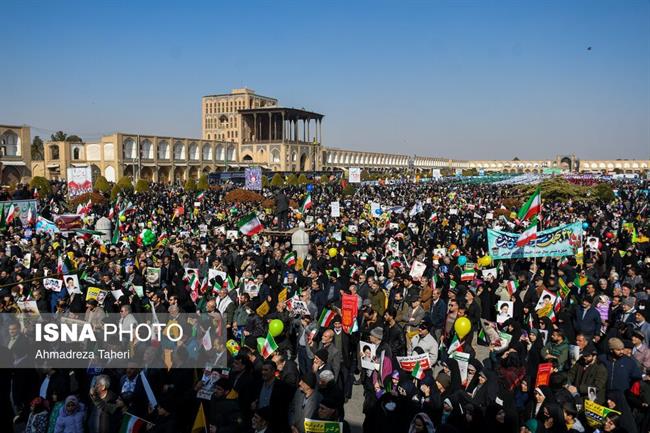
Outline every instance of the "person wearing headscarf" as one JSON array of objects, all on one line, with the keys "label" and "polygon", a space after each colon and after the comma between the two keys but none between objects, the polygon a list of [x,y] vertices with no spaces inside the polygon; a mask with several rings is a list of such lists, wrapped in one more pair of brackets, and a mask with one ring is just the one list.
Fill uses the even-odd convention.
[{"label": "person wearing headscarf", "polygon": [[77,397],[73,395],[66,397],[64,405],[60,410],[54,429],[54,433],[84,433],[85,431],[84,427],[85,405],[79,401]]},{"label": "person wearing headscarf", "polygon": [[48,424],[48,412],[46,406],[46,401],[40,397],[35,397],[30,404],[30,412],[25,429],[25,433],[46,433]]},{"label": "person wearing headscarf", "polygon": [[413,418],[409,427],[408,433],[435,433],[436,431],[432,421],[426,413],[421,412],[416,414]]}]

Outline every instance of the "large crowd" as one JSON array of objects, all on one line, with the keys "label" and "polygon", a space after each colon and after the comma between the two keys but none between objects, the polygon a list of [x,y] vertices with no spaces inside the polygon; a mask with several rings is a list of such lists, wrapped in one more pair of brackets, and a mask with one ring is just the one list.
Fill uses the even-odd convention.
[{"label": "large crowd", "polygon": [[[98,324],[112,313],[127,321],[160,313],[182,318],[182,326],[194,330],[181,343],[162,346],[173,353],[167,367],[148,368],[147,359],[162,349],[157,343],[139,349],[125,368],[13,368],[0,371],[0,432],[113,433],[124,427],[125,416],[142,421],[148,432],[189,432],[196,426],[210,432],[309,433],[304,420],[339,422],[343,432],[349,432],[350,407],[361,407],[363,424],[351,428],[368,433],[499,432],[615,432],[644,433],[650,431],[650,328],[649,319],[650,265],[648,182],[639,180],[611,183],[617,195],[612,202],[542,199],[541,222],[548,228],[581,220],[587,236],[597,239],[576,256],[491,260],[485,231],[496,226],[517,233],[525,229],[511,214],[525,201],[517,187],[452,181],[357,184],[353,190],[334,177],[328,182],[263,190],[268,209],[259,202],[228,202],[224,197],[234,186],[224,185],[199,195],[177,186],[151,184],[148,192],[123,191],[116,200],[91,205],[82,222],[90,230],[101,216],[120,226],[112,240],[89,231],[42,232],[16,218],[0,230],[0,313],[0,357],[20,363],[29,351],[31,331],[16,317],[21,301],[34,300],[40,313],[75,317]],[[0,193],[0,200],[38,198],[40,217],[51,221],[66,208],[66,184],[53,182],[51,194],[36,194],[25,186]],[[238,222],[254,211],[265,229],[250,236],[238,229]],[[210,317],[222,324],[206,345],[204,329],[190,318]],[[558,298],[551,314],[539,314],[538,302],[550,292]],[[69,290],[60,269],[63,257],[68,274],[77,275],[80,292]],[[187,357],[209,360],[207,369],[180,368]],[[65,281],[59,292],[44,286],[46,276]],[[101,299],[87,297],[89,286],[108,293]],[[148,278],[150,268],[161,269],[156,279]],[[143,243],[143,231],[156,238]],[[332,201],[340,204],[340,214],[333,212]],[[147,388],[156,396],[154,407]]]}]

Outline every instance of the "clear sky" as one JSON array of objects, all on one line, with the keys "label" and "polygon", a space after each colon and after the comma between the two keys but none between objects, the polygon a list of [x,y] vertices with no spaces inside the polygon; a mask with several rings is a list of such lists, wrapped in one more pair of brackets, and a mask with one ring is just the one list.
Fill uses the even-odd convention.
[{"label": "clear sky", "polygon": [[354,149],[457,158],[548,158],[560,153],[574,153],[583,158],[648,158],[650,153],[650,1],[393,1],[190,1],[173,3],[161,1],[4,1],[0,29],[0,123],[33,125],[33,134],[47,135],[58,129],[90,138],[114,131],[200,137],[200,100],[203,95],[229,92],[233,87],[248,86],[263,95],[277,97],[284,106],[302,107],[325,114],[323,137],[324,145]]}]

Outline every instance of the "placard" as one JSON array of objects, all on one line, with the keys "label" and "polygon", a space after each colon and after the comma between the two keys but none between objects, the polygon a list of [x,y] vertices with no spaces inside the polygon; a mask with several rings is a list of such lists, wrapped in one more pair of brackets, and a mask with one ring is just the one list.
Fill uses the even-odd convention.
[{"label": "placard", "polygon": [[343,433],[343,425],[341,422],[331,421],[321,421],[305,418],[304,423],[304,429],[305,433]]},{"label": "placard", "polygon": [[426,264],[423,263],[416,260],[414,260],[411,266],[411,268],[409,274],[412,278],[416,279],[420,279],[423,275],[426,269]]},{"label": "placard", "polygon": [[43,281],[44,287],[47,291],[48,290],[55,292],[60,292],[62,288],[63,284],[63,281],[58,279],[49,278],[45,278]]},{"label": "placard", "polygon": [[497,301],[497,322],[500,326],[506,321],[512,318],[514,310],[512,301]]},{"label": "placard", "polygon": [[334,201],[330,203],[331,213],[331,217],[340,217],[340,202],[338,201]]},{"label": "placard", "polygon": [[376,350],[377,346],[369,342],[363,341],[359,341],[359,348],[361,364],[362,368],[369,370],[379,370],[379,361],[376,355]]},{"label": "placard", "polygon": [[88,167],[73,167],[67,168],[67,175],[68,195],[70,199],[80,195],[93,192],[91,167],[87,166]]},{"label": "placard", "polygon": [[420,365],[420,368],[424,370],[432,368],[431,367],[428,353],[421,354],[408,356],[397,356],[396,358],[401,369],[407,372],[411,372],[415,366],[419,361]]},{"label": "placard", "polygon": [[63,280],[67,291],[70,294],[80,294],[82,293],[80,287],[77,275],[66,275]]},{"label": "placard", "polygon": [[349,170],[349,182],[352,183],[360,183],[361,181],[361,168],[357,167],[350,167]]},{"label": "placard", "polygon": [[159,286],[160,284],[161,269],[159,268],[154,268],[150,267],[146,269],[145,278],[148,284],[152,286]]},{"label": "placard", "polygon": [[490,256],[494,259],[530,258],[539,257],[558,257],[576,255],[582,243],[583,229],[580,222],[570,224],[551,228],[537,232],[537,238],[531,241],[522,247],[517,246],[517,242],[521,233],[504,232],[487,228],[488,247]]},{"label": "placard", "polygon": [[342,299],[341,318],[344,329],[348,331],[352,328],[355,320],[356,320],[358,311],[358,299],[357,295],[347,294],[343,294]]},{"label": "placard", "polygon": [[535,387],[539,387],[544,385],[548,386],[550,382],[550,378],[552,371],[553,367],[552,363],[540,363],[537,370],[536,383]]}]

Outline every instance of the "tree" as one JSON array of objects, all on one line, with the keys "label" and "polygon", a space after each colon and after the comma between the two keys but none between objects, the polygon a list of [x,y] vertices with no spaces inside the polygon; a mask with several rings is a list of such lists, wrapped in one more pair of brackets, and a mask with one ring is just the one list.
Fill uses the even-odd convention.
[{"label": "tree", "polygon": [[135,188],[135,192],[137,193],[141,193],[148,192],[150,187],[149,181],[145,179],[139,179],[136,184]]},{"label": "tree", "polygon": [[342,190],[342,194],[345,196],[351,196],[355,194],[356,190],[356,188],[351,184],[349,184]]},{"label": "tree", "polygon": [[606,183],[598,183],[593,189],[595,196],[599,199],[605,202],[610,202],[615,199],[615,195],[612,188],[610,184]]},{"label": "tree", "polygon": [[269,184],[269,180],[267,176],[262,176],[262,187],[264,188],[268,188]]},{"label": "tree", "polygon": [[98,175],[96,179],[94,186],[94,189],[102,193],[107,193],[111,191],[111,186],[105,177],[101,175]]},{"label": "tree", "polygon": [[291,186],[297,186],[298,184],[298,179],[295,174],[290,174],[287,178],[285,183]]},{"label": "tree", "polygon": [[69,135],[65,140],[66,142],[73,143],[82,143],[83,141],[80,136],[74,135]]},{"label": "tree", "polygon": [[132,182],[130,178],[125,176],[118,180],[118,181],[113,187],[111,191],[111,200],[115,200],[120,192],[132,192],[134,189]]},{"label": "tree", "polygon": [[37,160],[41,161],[44,160],[44,144],[42,140],[39,136],[35,136],[32,143],[31,148],[31,159],[33,160]]},{"label": "tree", "polygon": [[197,185],[197,189],[200,191],[204,191],[209,189],[209,186],[208,179],[207,175],[201,175],[199,179]]},{"label": "tree", "polygon": [[51,135],[51,140],[54,141],[66,141],[67,135],[67,134],[62,131],[57,131],[57,132]]},{"label": "tree", "polygon": [[271,186],[278,188],[282,187],[284,184],[284,180],[280,174],[279,173],[275,173],[271,181]]},{"label": "tree", "polygon": [[52,189],[50,183],[46,178],[39,176],[33,176],[30,183],[30,188],[37,189],[40,196],[42,197],[47,196],[51,193]]},{"label": "tree", "polygon": [[325,174],[323,175],[321,175],[319,181],[320,184],[324,185],[328,183],[329,183],[329,176]]},{"label": "tree", "polygon": [[195,180],[191,178],[189,178],[185,183],[184,185],[184,189],[186,192],[195,191],[197,190],[197,184]]},{"label": "tree", "polygon": [[299,185],[305,185],[309,183],[309,179],[307,178],[305,174],[300,174],[300,175],[297,180]]},{"label": "tree", "polygon": [[517,157],[515,157],[514,156],[513,161],[519,161],[521,160]]}]

